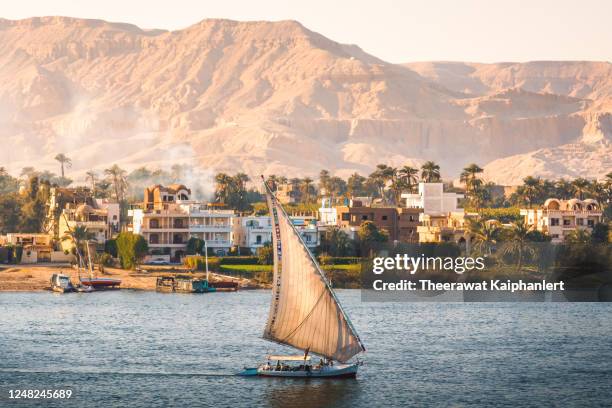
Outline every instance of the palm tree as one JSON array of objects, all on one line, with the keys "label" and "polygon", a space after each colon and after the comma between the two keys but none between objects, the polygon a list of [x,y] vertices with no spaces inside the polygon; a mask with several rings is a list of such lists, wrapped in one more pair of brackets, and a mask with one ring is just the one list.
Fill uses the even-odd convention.
[{"label": "palm tree", "polygon": [[64,154],[60,153],[56,155],[54,159],[60,163],[61,169],[61,177],[65,179],[65,167],[69,167],[68,168],[72,166],[72,162],[71,159]]},{"label": "palm tree", "polygon": [[276,191],[279,183],[276,175],[272,174],[267,177],[266,182],[271,191]]},{"label": "palm tree", "polygon": [[538,177],[528,176],[523,179],[523,187],[520,191],[523,199],[528,202],[530,208],[540,195],[542,190],[542,180]]},{"label": "palm tree", "polygon": [[580,200],[584,200],[584,195],[589,189],[591,185],[590,181],[584,178],[580,177],[573,180],[572,184],[574,188],[576,194]]},{"label": "palm tree", "polygon": [[440,173],[440,166],[435,163],[436,162],[430,161],[426,161],[421,167],[421,179],[428,183],[440,181],[441,178]]},{"label": "palm tree", "polygon": [[411,192],[413,191],[413,187],[418,183],[418,169],[407,165],[402,167],[402,168],[398,170],[398,175],[404,182],[408,191]]},{"label": "palm tree", "polygon": [[228,203],[230,196],[232,184],[233,182],[232,177],[224,173],[218,173],[215,177],[216,188],[215,189],[215,195],[218,202],[224,203]]},{"label": "palm tree", "polygon": [[484,221],[486,222],[470,220],[468,224],[473,245],[473,249],[476,253],[481,254],[489,257],[492,253],[493,246],[497,243],[497,239],[499,234],[499,229],[497,223],[492,221]]},{"label": "palm tree", "polygon": [[370,174],[370,178],[377,187],[379,191],[380,197],[386,202],[385,192],[385,188],[388,182],[392,181],[395,177],[396,173],[396,169],[388,166],[384,164],[378,164],[374,172]]},{"label": "palm tree", "polygon": [[39,174],[38,173],[34,167],[28,166],[27,167],[23,167],[20,174],[20,177],[24,177],[27,179]]},{"label": "palm tree", "polygon": [[114,188],[115,192],[115,196],[118,202],[123,201],[125,192],[127,188],[127,175],[126,171],[122,169],[115,163],[113,166],[104,170],[104,173],[111,178],[111,182]]},{"label": "palm tree", "polygon": [[87,227],[83,225],[78,225],[75,227],[65,232],[61,239],[63,241],[71,241],[73,244],[79,258],[81,262],[83,262],[82,257],[84,253],[85,245],[88,245],[89,241],[96,241],[94,233],[88,231]]},{"label": "palm tree", "polygon": [[575,189],[571,182],[564,179],[560,179],[555,182],[555,195],[557,198],[567,200],[573,197],[575,193]]},{"label": "palm tree", "polygon": [[92,196],[96,197],[95,196],[96,184],[97,176],[97,172],[93,170],[90,170],[86,172],[86,182],[91,180],[91,184]]},{"label": "palm tree", "polygon": [[309,203],[311,198],[310,195],[311,190],[311,186],[314,180],[308,177],[306,177],[302,179],[302,185],[304,197],[304,202]]},{"label": "palm tree", "polygon": [[531,229],[525,222],[521,221],[519,222],[512,223],[507,236],[508,239],[502,248],[502,253],[516,255],[517,257],[517,272],[521,270],[524,255],[529,254],[533,255],[534,251],[532,247],[528,245],[529,237]]},{"label": "palm tree", "polygon": [[572,231],[566,235],[565,240],[566,242],[576,244],[587,244],[591,243],[591,234],[585,229],[580,228]]},{"label": "palm tree", "polygon": [[464,168],[460,176],[460,181],[465,184],[466,188],[466,192],[469,194],[477,188],[476,184],[483,184],[477,182],[478,178],[478,174],[482,173],[484,170],[474,163],[473,163]]}]

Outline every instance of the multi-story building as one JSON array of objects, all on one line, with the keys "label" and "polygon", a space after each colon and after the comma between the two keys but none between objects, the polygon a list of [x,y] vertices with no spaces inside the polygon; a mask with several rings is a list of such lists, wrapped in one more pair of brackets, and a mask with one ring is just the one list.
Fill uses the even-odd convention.
[{"label": "multi-story building", "polygon": [[470,219],[475,219],[478,214],[467,213],[459,211],[442,214],[422,214],[420,218],[420,224],[417,228],[418,237],[419,242],[423,243],[432,242],[436,243],[445,242],[453,242],[462,245],[469,245],[471,240],[470,228],[468,223]]},{"label": "multi-story building", "polygon": [[364,222],[371,221],[376,225],[378,229],[386,231],[389,236],[389,241],[413,242],[417,242],[416,228],[419,222],[419,215],[423,210],[415,208],[376,207],[362,206],[361,202],[352,200],[349,206],[342,206],[336,207],[337,215],[337,224],[354,239],[356,238],[356,233]]},{"label": "multi-story building", "polygon": [[150,253],[156,255],[166,255],[178,260],[185,252],[189,238],[194,237],[206,241],[208,247],[219,254],[227,253],[233,244],[232,230],[234,217],[234,211],[217,209],[212,205],[197,202],[190,199],[191,191],[183,185],[176,184],[166,187],[158,185],[145,189],[144,202],[142,208],[131,209],[128,213],[132,218],[132,225],[131,230],[135,233],[143,235],[149,246]]},{"label": "multi-story building", "polygon": [[578,229],[584,229],[591,232],[594,225],[602,221],[603,213],[597,201],[592,199],[580,200],[576,199],[566,200],[562,200],[554,198],[549,198],[541,208],[533,209],[521,209],[520,213],[524,218],[526,224],[550,236],[552,242],[557,243],[563,242],[569,233]]},{"label": "multi-story building", "polygon": [[98,208],[98,201],[93,201],[95,207],[87,204],[81,204],[77,205],[67,204],[65,208],[61,211],[58,224],[58,237],[62,250],[70,250],[74,247],[74,243],[70,240],[63,239],[70,231],[74,231],[75,227],[86,227],[88,233],[92,234],[92,238],[98,246],[103,246],[106,241],[112,238],[114,234],[118,232],[119,224],[119,204],[101,201]]},{"label": "multi-story building", "polygon": [[[260,248],[266,244],[272,242],[272,228],[270,216],[247,216],[237,218],[234,224],[234,244],[240,247],[248,247],[254,253]],[[291,216],[290,218],[307,246],[312,249],[320,244],[320,234],[316,219],[311,216]]]},{"label": "multi-story building", "polygon": [[406,193],[401,195],[401,198],[405,200],[405,208],[419,208],[423,210],[423,214],[433,215],[450,213],[458,211],[458,201],[464,197],[464,195],[452,192],[444,192],[443,183],[429,183],[421,182],[418,186],[418,193]]}]

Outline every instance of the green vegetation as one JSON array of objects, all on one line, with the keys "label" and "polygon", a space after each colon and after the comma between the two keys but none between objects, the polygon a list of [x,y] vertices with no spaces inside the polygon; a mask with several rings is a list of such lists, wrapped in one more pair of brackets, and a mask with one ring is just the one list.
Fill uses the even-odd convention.
[{"label": "green vegetation", "polygon": [[122,232],[116,237],[117,251],[122,268],[127,269],[131,269],[135,268],[147,253],[148,249],[148,245],[145,239],[140,235],[129,232]]}]

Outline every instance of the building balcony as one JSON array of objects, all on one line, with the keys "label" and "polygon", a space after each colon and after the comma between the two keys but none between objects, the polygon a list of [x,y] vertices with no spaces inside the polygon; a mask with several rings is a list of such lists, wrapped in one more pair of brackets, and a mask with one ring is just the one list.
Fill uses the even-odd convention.
[{"label": "building balcony", "polygon": [[231,224],[190,224],[188,229],[195,231],[220,230],[231,230],[232,227]]},{"label": "building balcony", "polygon": [[229,240],[206,240],[206,244],[209,248],[222,247],[227,247],[231,246],[231,241]]}]

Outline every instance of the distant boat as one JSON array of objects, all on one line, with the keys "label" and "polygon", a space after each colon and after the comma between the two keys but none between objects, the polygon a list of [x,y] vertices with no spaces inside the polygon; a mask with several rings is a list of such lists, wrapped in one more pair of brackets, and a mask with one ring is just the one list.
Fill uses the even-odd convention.
[{"label": "distant boat", "polygon": [[62,274],[53,274],[50,279],[51,287],[53,291],[62,293],[71,292],[75,290],[75,289],[70,280],[69,276]]},{"label": "distant boat", "polygon": [[[366,349],[330,285],[328,280],[286,213],[264,181],[268,205],[271,215],[274,258],[272,300],[263,338],[272,342],[290,346],[304,353],[297,356],[268,356],[267,362],[255,368],[248,368],[240,374],[250,376],[313,378],[322,378],[355,377],[361,362],[349,360]],[[318,363],[312,363],[310,353],[320,356]]]}]

